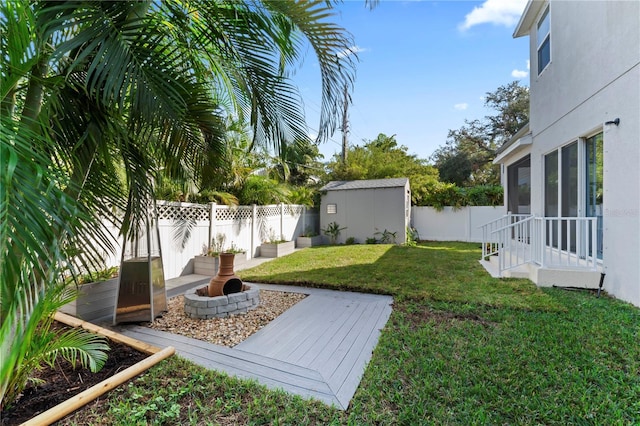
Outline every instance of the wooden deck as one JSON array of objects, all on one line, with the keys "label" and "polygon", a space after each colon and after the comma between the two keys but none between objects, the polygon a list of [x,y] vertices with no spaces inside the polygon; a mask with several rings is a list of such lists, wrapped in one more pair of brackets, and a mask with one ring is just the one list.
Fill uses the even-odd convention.
[{"label": "wooden deck", "polygon": [[309,295],[256,333],[232,349],[185,337],[138,326],[122,326],[121,333],[160,347],[171,345],[175,347],[178,354],[200,365],[242,378],[253,379],[270,388],[277,388],[308,398],[314,398],[341,409],[346,409],[358,386],[363,373],[375,347],[381,330],[385,325],[391,313],[392,297],[386,296],[296,287],[248,283],[261,289],[302,293]]}]

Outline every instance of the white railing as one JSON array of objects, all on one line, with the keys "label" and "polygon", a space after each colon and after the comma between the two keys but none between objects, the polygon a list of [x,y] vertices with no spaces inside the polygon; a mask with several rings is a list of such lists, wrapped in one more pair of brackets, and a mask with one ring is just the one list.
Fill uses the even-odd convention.
[{"label": "white railing", "polygon": [[485,260],[490,256],[498,254],[500,249],[502,240],[497,231],[505,229],[511,225],[531,217],[531,215],[521,214],[514,214],[508,213],[508,214],[486,224],[481,227],[482,231],[483,244],[482,247],[482,259]]},{"label": "white railing", "polygon": [[499,274],[502,275],[502,272],[532,262],[532,255],[531,244],[534,237],[532,231],[533,216],[527,215],[518,215],[507,225],[492,232],[494,240],[497,240]]},{"label": "white railing", "polygon": [[507,215],[483,226],[483,238],[482,259],[486,261],[489,256],[498,255],[499,276],[505,271],[529,263],[533,263],[543,267],[589,270],[598,270],[598,233],[596,217],[535,217],[527,215]]},{"label": "white railing", "polygon": [[568,268],[598,270],[598,233],[596,217],[535,217],[534,232],[538,237],[534,242],[532,249],[534,262],[543,267]]}]

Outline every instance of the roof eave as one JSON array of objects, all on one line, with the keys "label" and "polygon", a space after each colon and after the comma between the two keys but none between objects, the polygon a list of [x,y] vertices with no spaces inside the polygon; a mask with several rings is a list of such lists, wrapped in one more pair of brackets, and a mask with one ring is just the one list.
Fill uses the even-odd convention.
[{"label": "roof eave", "polygon": [[529,0],[522,15],[521,16],[513,34],[513,38],[516,38],[524,36],[529,35],[535,20],[544,4],[548,1],[546,0]]}]

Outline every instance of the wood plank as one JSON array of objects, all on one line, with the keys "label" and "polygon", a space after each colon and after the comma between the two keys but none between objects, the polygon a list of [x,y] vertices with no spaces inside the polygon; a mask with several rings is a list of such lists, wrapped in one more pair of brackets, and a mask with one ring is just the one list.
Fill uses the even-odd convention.
[{"label": "wood plank", "polygon": [[278,322],[272,323],[240,344],[238,348],[244,350],[289,361],[291,361],[291,354],[303,343],[305,338],[315,339],[326,331],[335,328],[343,308],[335,299],[319,296],[309,296],[302,302],[290,309],[278,318]]},{"label": "wood plank", "polygon": [[241,378],[255,380],[264,385],[276,389],[282,389],[288,392],[310,398],[318,399],[326,403],[342,408],[329,387],[317,372],[284,362],[237,350],[204,342],[198,340],[150,329],[143,327],[129,327],[122,333],[143,341],[165,344],[171,342],[179,355],[197,364],[210,369],[214,369]]},{"label": "wood plank", "polygon": [[384,305],[379,311],[378,319],[367,337],[364,341],[355,342],[348,359],[335,370],[327,380],[328,384],[334,391],[337,399],[343,403],[348,403],[355,393],[366,368],[372,356],[380,335],[391,313],[391,307],[387,305],[385,309]]},{"label": "wood plank", "polygon": [[[179,355],[207,368],[218,370],[237,377],[255,380],[267,387],[281,389],[308,398],[314,398],[342,409],[346,409],[358,386],[367,364],[370,360],[380,334],[391,313],[393,300],[390,296],[343,292],[321,289],[247,283],[262,290],[269,290],[302,293],[309,295],[235,348],[229,348],[144,327],[126,326],[122,333],[159,346],[174,345]],[[198,285],[180,283],[182,287]]]},{"label": "wood plank", "polygon": [[291,352],[287,356],[287,361],[300,365],[309,365],[311,360],[315,358],[319,352],[323,351],[339,331],[342,326],[346,323],[353,314],[353,309],[342,309],[338,312],[334,312],[334,321],[330,324],[326,324],[322,331],[313,335],[309,334],[301,338],[296,348],[292,348]]},{"label": "wood plank", "polygon": [[316,340],[313,344],[298,361],[299,364],[310,368],[317,368],[324,364],[325,360],[331,359],[334,355],[336,348],[348,335],[353,328],[361,318],[363,312],[369,304],[351,304],[351,309],[345,309],[344,314],[341,318],[341,322],[331,329],[329,333],[321,338]]},{"label": "wood plank", "polygon": [[309,296],[295,305],[266,326],[237,346],[240,349],[260,354],[266,356],[275,356],[283,348],[287,348],[291,345],[295,345],[296,341],[302,336],[309,333],[314,334],[319,332],[326,320],[318,309],[326,310],[330,307],[330,302],[313,296]]}]

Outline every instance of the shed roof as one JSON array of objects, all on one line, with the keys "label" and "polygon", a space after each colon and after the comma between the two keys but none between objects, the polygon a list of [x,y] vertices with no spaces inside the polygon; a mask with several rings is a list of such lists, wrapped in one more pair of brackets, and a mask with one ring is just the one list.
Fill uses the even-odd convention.
[{"label": "shed roof", "polygon": [[404,187],[408,182],[408,178],[391,178],[389,179],[356,180],[348,181],[332,181],[328,183],[320,189],[321,191],[344,190],[371,189],[381,188]]}]

